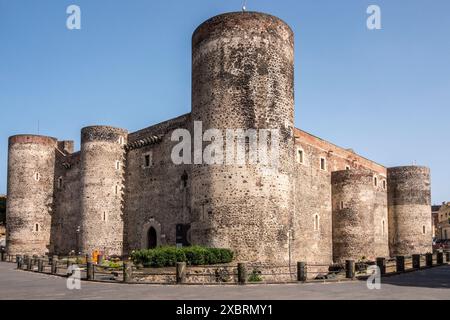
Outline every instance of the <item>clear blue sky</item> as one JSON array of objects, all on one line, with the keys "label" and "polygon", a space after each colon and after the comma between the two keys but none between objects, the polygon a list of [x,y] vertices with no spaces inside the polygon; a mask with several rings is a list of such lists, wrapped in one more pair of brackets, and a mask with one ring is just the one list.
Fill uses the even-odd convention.
[{"label": "clear blue sky", "polygon": [[[0,193],[6,193],[7,138],[11,135],[23,133],[36,133],[39,119],[41,134],[75,140],[78,148],[81,127],[93,124],[115,125],[134,131],[190,111],[190,39],[195,27],[212,15],[241,9],[242,0],[70,0],[42,0],[38,1],[0,0]],[[450,132],[450,0],[371,0],[248,0],[248,9],[274,14],[289,23],[296,34],[296,126],[344,147],[352,148],[359,153],[386,166],[407,165],[415,163],[432,167],[433,202],[450,201],[450,148],[449,144]],[[371,4],[378,4],[382,10],[382,31],[369,31],[366,27],[366,8]],[[80,5],[82,12],[82,30],[69,31],[66,27],[66,7],[71,4]]]}]

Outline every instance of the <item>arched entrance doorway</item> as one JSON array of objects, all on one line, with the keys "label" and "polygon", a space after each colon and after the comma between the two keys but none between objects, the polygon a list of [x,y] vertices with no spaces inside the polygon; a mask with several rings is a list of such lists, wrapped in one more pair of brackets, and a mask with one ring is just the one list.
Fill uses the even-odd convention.
[{"label": "arched entrance doorway", "polygon": [[164,239],[160,238],[162,237],[161,232],[161,225],[159,222],[152,218],[142,226],[142,232],[140,233],[141,241],[141,248],[144,249],[149,249],[164,245]]},{"label": "arched entrance doorway", "polygon": [[150,227],[148,231],[147,238],[148,236],[148,242],[147,247],[148,249],[152,249],[156,248],[158,244],[157,241],[157,233],[154,227]]}]

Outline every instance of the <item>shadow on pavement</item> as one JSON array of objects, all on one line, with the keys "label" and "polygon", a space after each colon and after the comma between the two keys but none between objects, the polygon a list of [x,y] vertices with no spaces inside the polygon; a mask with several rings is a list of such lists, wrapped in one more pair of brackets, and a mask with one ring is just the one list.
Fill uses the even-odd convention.
[{"label": "shadow on pavement", "polygon": [[[450,266],[444,266],[440,267],[437,267],[416,272],[408,273],[396,276],[382,278],[382,284],[388,284],[398,286],[418,287],[431,288],[450,289],[450,270]],[[450,296],[450,290],[449,291],[449,298]]]}]

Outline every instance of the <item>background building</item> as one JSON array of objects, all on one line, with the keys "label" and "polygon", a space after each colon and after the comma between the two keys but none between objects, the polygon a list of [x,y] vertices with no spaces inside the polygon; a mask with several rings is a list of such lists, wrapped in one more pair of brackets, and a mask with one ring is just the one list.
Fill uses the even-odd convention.
[{"label": "background building", "polygon": [[6,196],[4,195],[0,195],[0,246],[5,246],[6,228],[5,223],[6,225]]},{"label": "background building", "polygon": [[439,219],[437,230],[437,238],[440,240],[449,240],[450,238],[450,202],[446,202],[448,203],[443,203],[438,212],[437,215]]},{"label": "background building", "polygon": [[438,213],[441,207],[441,205],[433,205],[432,208],[432,222],[433,234],[432,234],[434,239],[437,238],[438,238],[438,231],[439,217]]}]

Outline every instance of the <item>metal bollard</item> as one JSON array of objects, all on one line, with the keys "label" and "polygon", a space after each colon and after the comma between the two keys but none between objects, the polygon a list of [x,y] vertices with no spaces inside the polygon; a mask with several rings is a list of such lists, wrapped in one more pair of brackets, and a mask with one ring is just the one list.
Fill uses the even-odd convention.
[{"label": "metal bollard", "polygon": [[25,270],[28,268],[28,264],[29,256],[27,255],[25,255],[23,256],[22,269],[26,269]]},{"label": "metal bollard", "polygon": [[247,271],[246,264],[244,263],[238,263],[238,283],[242,285],[247,283]]},{"label": "metal bollard", "polygon": [[380,270],[381,275],[387,274],[386,273],[386,259],[382,257],[378,257],[377,259],[376,257],[376,263]]},{"label": "metal bollard", "polygon": [[403,256],[397,256],[396,259],[396,271],[399,272],[405,272],[405,257]]},{"label": "metal bollard", "polygon": [[346,268],[345,266],[346,273],[346,277],[347,279],[351,279],[355,278],[355,264],[354,260],[346,260]]},{"label": "metal bollard", "polygon": [[51,273],[53,274],[57,274],[58,257],[57,256],[53,256],[51,260]]},{"label": "metal bollard", "polygon": [[44,262],[43,258],[39,258],[38,261],[38,271],[39,273],[43,273],[44,269]]},{"label": "metal bollard", "polygon": [[33,267],[33,260],[32,258],[28,256],[27,259],[26,265],[26,269],[29,271],[31,271]]},{"label": "metal bollard", "polygon": [[433,254],[429,253],[427,253],[426,256],[426,266],[428,267],[432,267],[433,265]]},{"label": "metal bollard", "polygon": [[37,255],[33,255],[32,258],[32,264],[33,266],[37,265],[37,261],[38,257]]},{"label": "metal bollard", "polygon": [[442,252],[437,252],[437,265],[442,265],[444,262],[444,253]]},{"label": "metal bollard", "polygon": [[185,283],[186,279],[186,263],[184,262],[177,262],[176,265],[176,282],[179,284]]},{"label": "metal bollard", "polygon": [[123,282],[127,283],[132,282],[133,274],[133,266],[132,262],[124,262],[123,265]]},{"label": "metal bollard", "polygon": [[413,254],[415,255],[412,255],[412,259],[413,269],[420,269],[421,265],[420,264],[421,260],[421,256],[417,254]]},{"label": "metal bollard", "polygon": [[298,262],[297,265],[297,279],[299,282],[303,282],[307,281],[307,263],[305,262]]},{"label": "metal bollard", "polygon": [[87,280],[90,281],[94,280],[94,265],[92,261],[90,260],[88,260],[87,265]]},{"label": "metal bollard", "polygon": [[23,259],[21,255],[16,255],[16,259],[17,269],[22,269]]}]

